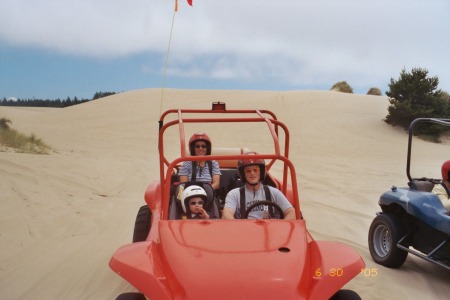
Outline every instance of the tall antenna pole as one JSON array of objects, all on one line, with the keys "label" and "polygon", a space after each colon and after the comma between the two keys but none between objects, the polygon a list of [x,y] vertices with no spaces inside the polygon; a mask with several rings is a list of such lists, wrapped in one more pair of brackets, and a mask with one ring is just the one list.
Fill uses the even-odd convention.
[{"label": "tall antenna pole", "polygon": [[171,42],[174,25],[175,16],[178,9],[178,0],[175,0],[175,6],[172,21],[168,46],[166,57],[166,61],[165,62],[163,79],[162,86],[162,91],[160,103],[160,117],[162,113],[162,106],[164,95],[165,85],[167,69],[168,62],[169,58]]}]

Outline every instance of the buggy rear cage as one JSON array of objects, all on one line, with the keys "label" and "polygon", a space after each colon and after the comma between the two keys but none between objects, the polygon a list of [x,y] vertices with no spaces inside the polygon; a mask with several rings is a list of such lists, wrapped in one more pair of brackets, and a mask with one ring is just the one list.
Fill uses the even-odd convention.
[{"label": "buggy rear cage", "polygon": [[432,118],[418,118],[411,122],[409,129],[408,147],[407,156],[407,175],[409,182],[413,181],[413,179],[410,174],[411,153],[412,145],[413,130],[415,126],[419,123],[427,123],[425,122],[437,124],[450,127],[450,119]]},{"label": "buggy rear cage", "polygon": [[[231,110],[226,109],[225,103],[221,102],[214,102],[211,110],[203,109],[174,109],[168,110],[161,115],[159,122],[159,137],[158,141],[160,170],[160,177],[161,183],[164,183],[161,193],[162,199],[168,199],[170,192],[170,176],[179,163],[186,161],[199,161],[205,159],[201,157],[191,156],[186,153],[186,145],[185,124],[194,123],[265,123],[269,131],[273,141],[274,151],[270,154],[260,153],[253,158],[257,158],[271,160],[265,167],[268,172],[276,161],[283,161],[283,167],[282,192],[286,194],[287,190],[287,186],[288,170],[290,172],[294,199],[298,201],[298,194],[295,170],[292,163],[289,159],[289,145],[290,137],[288,129],[282,122],[278,121],[276,115],[272,112],[268,110],[251,110],[247,109]],[[180,157],[170,162],[164,154],[164,134],[167,129],[173,126],[178,126],[180,150]],[[208,155],[208,160],[237,160],[242,159],[245,154],[238,155]],[[223,116],[186,117],[191,114],[218,114]],[[284,136],[284,145],[281,150],[280,144],[279,133],[280,127]],[[165,124],[165,118],[175,115],[173,119],[169,120]]]}]

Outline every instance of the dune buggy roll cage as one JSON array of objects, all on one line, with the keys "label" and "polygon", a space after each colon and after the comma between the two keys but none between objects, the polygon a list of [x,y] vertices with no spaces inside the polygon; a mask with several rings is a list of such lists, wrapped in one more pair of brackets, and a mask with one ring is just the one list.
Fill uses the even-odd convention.
[{"label": "dune buggy roll cage", "polygon": [[412,147],[412,138],[414,133],[413,130],[415,126],[419,123],[433,123],[445,126],[450,127],[450,119],[434,118],[418,118],[411,122],[411,123],[409,127],[408,150],[407,157],[407,175],[409,182],[413,181],[413,179],[410,174],[411,155]]},{"label": "dune buggy roll cage", "polygon": [[[179,164],[185,161],[199,161],[204,160],[204,157],[189,156],[186,152],[186,138],[184,124],[193,123],[265,123],[267,126],[273,141],[274,149],[274,153],[270,154],[258,154],[251,157],[256,159],[266,159],[271,161],[266,166],[266,172],[270,169],[277,160],[283,162],[283,176],[281,190],[285,195],[288,191],[288,170],[291,177],[293,203],[296,213],[297,218],[301,217],[299,207],[297,183],[295,170],[293,165],[289,158],[289,143],[290,137],[288,129],[282,122],[278,121],[276,115],[272,112],[268,110],[227,110],[224,102],[212,102],[212,110],[202,109],[173,109],[165,111],[161,116],[159,122],[159,136],[158,143],[160,167],[161,194],[163,215],[168,216],[168,201],[170,193],[171,177],[172,174]],[[178,125],[181,157],[169,162],[164,153],[164,133],[169,127]],[[225,160],[238,160],[244,158],[244,154],[236,155],[209,155],[208,160],[224,161]],[[227,115],[231,117],[213,117],[209,116],[194,118],[184,117],[190,114],[216,114]],[[279,128],[281,128],[284,134],[284,148],[280,149]],[[176,119],[164,123],[165,118],[176,113]],[[238,114],[250,116],[243,116],[237,117]]]}]

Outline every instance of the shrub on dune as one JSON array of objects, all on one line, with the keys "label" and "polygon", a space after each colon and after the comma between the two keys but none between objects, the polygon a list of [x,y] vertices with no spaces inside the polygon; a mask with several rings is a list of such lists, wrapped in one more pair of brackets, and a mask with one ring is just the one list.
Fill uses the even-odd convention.
[{"label": "shrub on dune", "polygon": [[353,90],[351,86],[345,81],[341,81],[336,83],[335,83],[330,90],[335,91],[347,93],[353,93]]},{"label": "shrub on dune", "polygon": [[10,129],[10,124],[12,123],[11,120],[8,119],[4,117],[3,116],[0,120],[0,129]]},{"label": "shrub on dune", "polygon": [[382,94],[380,89],[375,87],[373,87],[369,89],[367,93],[367,95],[372,95],[381,96]]},{"label": "shrub on dune", "polygon": [[8,149],[12,149],[17,152],[23,153],[44,154],[48,154],[52,148],[42,141],[42,139],[38,138],[33,134],[27,136],[11,128],[10,125],[12,124],[11,120],[4,117],[0,119],[0,151],[7,151]]}]

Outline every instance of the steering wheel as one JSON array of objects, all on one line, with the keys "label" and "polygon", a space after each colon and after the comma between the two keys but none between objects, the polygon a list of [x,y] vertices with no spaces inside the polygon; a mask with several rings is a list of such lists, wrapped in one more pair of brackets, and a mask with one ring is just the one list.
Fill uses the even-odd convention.
[{"label": "steering wheel", "polygon": [[272,219],[282,219],[284,218],[284,214],[282,209],[281,208],[278,204],[271,201],[270,201],[264,200],[266,201],[259,201],[252,204],[247,208],[243,216],[242,215],[242,219],[248,219],[249,214],[255,207],[260,206],[270,206],[274,207],[276,211],[275,210],[272,214],[270,209],[269,211],[270,217]]}]

